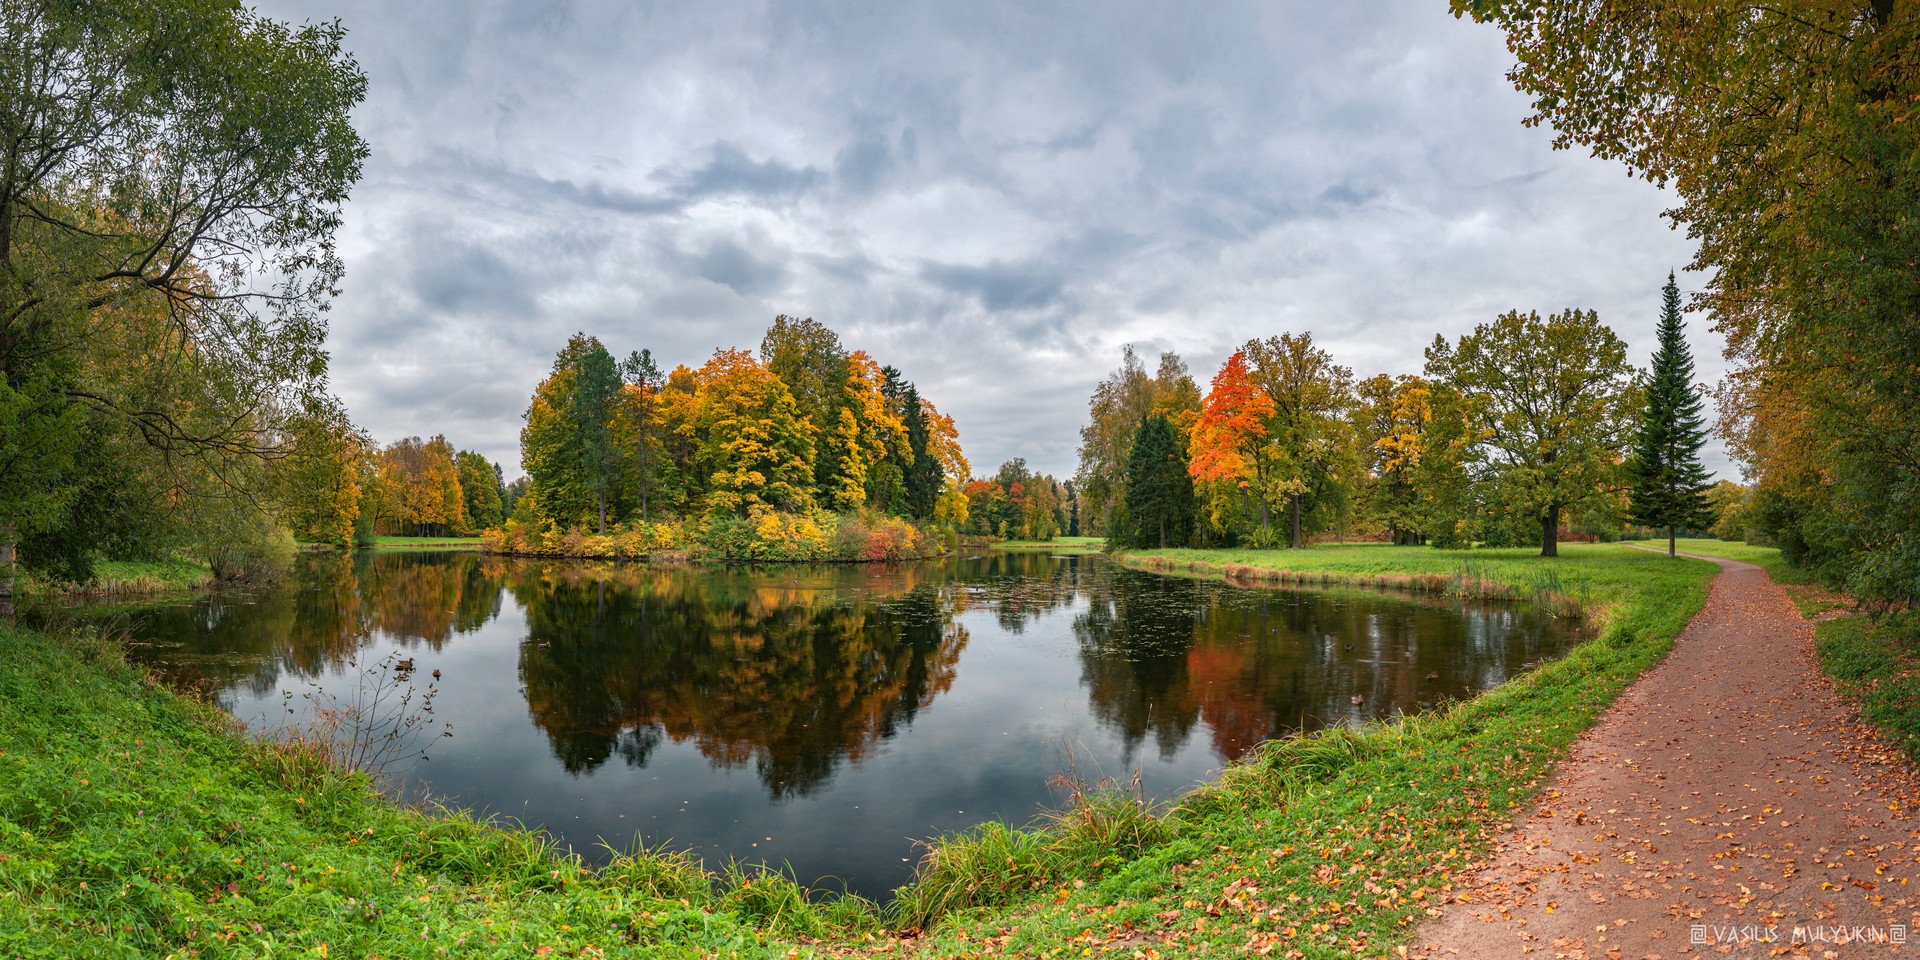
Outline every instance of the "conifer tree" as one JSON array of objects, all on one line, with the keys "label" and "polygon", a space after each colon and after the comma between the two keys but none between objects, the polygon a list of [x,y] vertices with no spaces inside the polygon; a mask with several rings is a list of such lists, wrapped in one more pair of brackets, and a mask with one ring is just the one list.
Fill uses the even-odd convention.
[{"label": "conifer tree", "polygon": [[597,510],[597,532],[604,535],[606,528],[606,502],[617,481],[619,464],[618,453],[613,443],[611,424],[614,402],[621,388],[621,380],[617,364],[605,348],[596,342],[580,359],[575,367],[571,414],[582,459],[582,470],[587,492],[595,498]]},{"label": "conifer tree", "polygon": [[1705,493],[1712,484],[1698,454],[1706,438],[1702,401],[1693,384],[1693,363],[1685,337],[1678,287],[1671,272],[1663,291],[1663,307],[1658,329],[1658,345],[1646,391],[1646,404],[1634,445],[1631,466],[1630,511],[1633,522],[1669,529],[1669,556],[1675,555],[1676,527],[1705,527],[1713,521]]},{"label": "conifer tree", "polygon": [[908,512],[915,520],[925,520],[931,517],[942,486],[943,472],[938,460],[929,449],[930,432],[928,420],[915,386],[910,382],[905,384],[902,395],[903,419],[911,460],[906,467],[904,481]]},{"label": "conifer tree", "polygon": [[1193,484],[1181,446],[1172,426],[1165,416],[1155,414],[1143,420],[1132,441],[1127,467],[1125,501],[1131,532],[1127,540],[1132,546],[1161,548],[1186,542],[1194,513]]}]

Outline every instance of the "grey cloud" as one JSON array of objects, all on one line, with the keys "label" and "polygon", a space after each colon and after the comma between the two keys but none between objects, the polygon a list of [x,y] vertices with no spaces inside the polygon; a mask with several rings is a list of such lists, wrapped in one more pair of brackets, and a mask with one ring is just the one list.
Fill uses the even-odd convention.
[{"label": "grey cloud", "polygon": [[779,287],[788,272],[783,265],[770,259],[763,259],[731,240],[723,239],[712,244],[705,252],[694,259],[694,267],[700,277],[725,285],[744,295],[751,296],[771,292]]},{"label": "grey cloud", "polygon": [[790,196],[812,187],[823,179],[821,172],[812,166],[796,167],[774,159],[755,161],[739,146],[731,142],[719,141],[710,145],[708,162],[690,171],[664,174],[662,178],[680,195],[688,198],[732,194],[766,197]]},{"label": "grey cloud", "polygon": [[1051,306],[1059,302],[1064,294],[1064,283],[1056,270],[1033,263],[1019,264],[996,260],[981,266],[927,263],[919,271],[923,278],[950,291],[974,297],[989,311],[1030,310]]},{"label": "grey cloud", "polygon": [[[1603,161],[1550,149],[1549,133],[1520,125],[1528,104],[1503,77],[1510,58],[1497,31],[1454,19],[1434,0],[1348,5],[983,0],[965,6],[913,0],[878,6],[846,0],[633,4],[611,1],[261,0],[264,14],[297,21],[342,18],[371,87],[357,121],[375,151],[345,218],[346,289],[333,310],[335,381],[359,421],[381,438],[440,432],[509,466],[517,463],[518,412],[569,332],[586,328],[620,351],[647,346],[672,362],[700,363],[717,346],[753,346],[776,311],[810,314],[911,378],[959,425],[968,453],[982,472],[1016,454],[1052,473],[1070,473],[1088,394],[1127,341],[1180,351],[1203,385],[1236,343],[1287,328],[1310,329],[1359,374],[1415,372],[1434,333],[1454,336],[1508,308],[1596,307],[1645,361],[1666,269],[1689,261],[1694,245],[1658,219],[1672,198]],[[1722,370],[1717,341],[1696,318],[1695,356],[1708,379]]]}]

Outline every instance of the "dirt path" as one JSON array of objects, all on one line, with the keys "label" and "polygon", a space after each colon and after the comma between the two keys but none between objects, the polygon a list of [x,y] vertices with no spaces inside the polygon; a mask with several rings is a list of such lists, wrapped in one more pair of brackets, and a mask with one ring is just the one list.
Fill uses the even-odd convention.
[{"label": "dirt path", "polygon": [[1539,805],[1518,821],[1460,896],[1427,925],[1413,954],[1430,958],[1775,956],[1866,957],[1920,955],[1920,947],[1894,942],[1920,936],[1920,828],[1909,809],[1920,797],[1911,769],[1867,733],[1814,664],[1811,627],[1759,566],[1715,559],[1722,567],[1707,604],[1664,663],[1639,680],[1577,744]]}]

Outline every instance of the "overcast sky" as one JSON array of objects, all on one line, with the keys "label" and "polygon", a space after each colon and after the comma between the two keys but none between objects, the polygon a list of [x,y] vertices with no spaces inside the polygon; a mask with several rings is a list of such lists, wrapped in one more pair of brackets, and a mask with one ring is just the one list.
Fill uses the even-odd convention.
[{"label": "overcast sky", "polygon": [[[1549,132],[1522,127],[1527,102],[1503,78],[1509,59],[1498,30],[1450,18],[1444,0],[1384,3],[906,2],[822,3],[270,0],[261,12],[292,21],[340,19],[371,86],[357,123],[373,151],[340,237],[349,272],[332,312],[333,381],[357,421],[381,440],[440,433],[520,474],[517,436],[528,397],[571,332],[587,330],[619,355],[646,346],[665,361],[697,367],[717,347],[754,347],[776,313],[814,317],[911,380],[955,422],[977,474],[1015,455],[1061,477],[1072,473],[1089,394],[1130,342],[1149,360],[1167,348],[1184,356],[1202,387],[1240,342],[1305,330],[1358,375],[1416,373],[1435,333],[1454,337],[1508,309],[1595,308],[1646,364],[1665,275],[1690,261],[1694,244],[1658,216],[1671,197],[1582,152],[1552,152]],[[1703,381],[1722,373],[1719,337],[1693,318],[1690,333]],[[1708,465],[1731,475],[1716,440]]]}]

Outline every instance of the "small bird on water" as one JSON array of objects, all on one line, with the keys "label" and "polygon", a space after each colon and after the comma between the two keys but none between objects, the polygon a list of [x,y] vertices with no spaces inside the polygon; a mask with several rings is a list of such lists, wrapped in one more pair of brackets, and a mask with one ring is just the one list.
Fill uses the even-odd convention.
[{"label": "small bird on water", "polygon": [[1357,706],[1362,705],[1364,701],[1364,697],[1360,695],[1351,696],[1351,703]]}]

